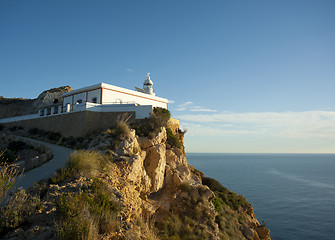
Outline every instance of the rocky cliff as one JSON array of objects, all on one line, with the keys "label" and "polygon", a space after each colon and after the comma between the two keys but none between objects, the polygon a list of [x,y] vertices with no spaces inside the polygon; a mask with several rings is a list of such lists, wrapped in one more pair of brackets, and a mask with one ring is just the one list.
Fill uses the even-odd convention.
[{"label": "rocky cliff", "polygon": [[61,86],[63,87],[54,88],[47,90],[43,91],[36,99],[12,98],[8,98],[0,97],[0,118],[5,118],[24,115],[30,114],[37,113],[38,109],[42,109],[48,106],[56,105],[60,104],[62,101],[61,95],[65,93],[74,90],[69,86]]},{"label": "rocky cliff", "polygon": [[[149,137],[137,135],[136,131],[123,123],[81,143],[83,150],[77,151],[71,156],[67,168],[59,171],[53,178],[39,183],[27,191],[18,192],[1,212],[0,228],[3,239],[150,239],[271,239],[268,229],[257,221],[252,207],[243,197],[229,191],[213,179],[204,177],[202,173],[188,164],[183,146],[175,143],[178,139],[181,143],[183,134],[174,133],[177,140],[171,142],[171,129],[163,127]],[[14,210],[16,217],[17,221],[12,220]]]}]

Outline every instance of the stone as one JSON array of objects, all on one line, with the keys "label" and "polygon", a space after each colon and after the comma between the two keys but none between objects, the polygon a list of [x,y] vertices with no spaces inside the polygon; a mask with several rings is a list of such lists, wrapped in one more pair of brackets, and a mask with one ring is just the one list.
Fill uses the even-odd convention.
[{"label": "stone", "polygon": [[159,133],[152,139],[146,138],[148,137],[139,137],[137,138],[139,145],[141,148],[142,149],[147,149],[153,146],[163,143],[165,143],[167,139],[166,131],[167,130],[163,127]]},{"label": "stone", "polygon": [[270,239],[270,230],[267,228],[262,226],[258,226],[257,228],[256,226],[256,230],[258,235],[261,239]]},{"label": "stone", "polygon": [[239,227],[239,228],[246,239],[251,240],[255,239],[254,238],[254,233],[251,228],[250,228],[246,226],[242,225],[240,226]]},{"label": "stone", "polygon": [[189,194],[191,198],[194,202],[197,202],[200,197],[200,196],[199,192],[197,188],[194,188]]},{"label": "stone", "polygon": [[159,144],[148,149],[148,153],[145,159],[144,163],[145,169],[152,181],[152,190],[153,192],[157,192],[163,186],[164,180],[166,162],[166,158],[165,153],[166,153],[165,144]]}]

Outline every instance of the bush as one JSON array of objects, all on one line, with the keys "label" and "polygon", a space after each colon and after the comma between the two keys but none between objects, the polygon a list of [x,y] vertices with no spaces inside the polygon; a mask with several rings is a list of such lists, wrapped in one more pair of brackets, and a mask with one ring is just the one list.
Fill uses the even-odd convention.
[{"label": "bush", "polygon": [[10,131],[14,131],[21,130],[24,128],[20,126],[13,126],[9,128]]},{"label": "bush", "polygon": [[250,206],[250,205],[244,197],[235,193],[230,191],[223,186],[216,180],[212,178],[207,177],[203,177],[202,179],[202,183],[207,186],[214,192],[216,196],[222,199],[222,201],[234,210],[238,210],[242,208]]},{"label": "bush", "polygon": [[14,166],[8,166],[8,165],[3,159],[3,153],[0,153],[0,204],[4,200],[9,190],[11,190],[15,183],[18,177],[22,173]]},{"label": "bush", "polygon": [[61,139],[63,145],[69,147],[74,148],[76,146],[77,142],[76,138],[72,136],[68,137],[63,137],[62,140]]},{"label": "bush", "polygon": [[130,137],[130,128],[127,123],[123,122],[119,122],[119,124],[118,122],[115,128],[115,135],[118,137],[124,136],[125,137]]},{"label": "bush", "polygon": [[6,150],[2,153],[2,157],[0,159],[0,164],[3,164],[8,163],[8,164],[12,163],[16,161],[18,157],[16,153],[11,150],[8,149]]},{"label": "bush", "polygon": [[172,240],[170,239],[176,240],[180,239],[187,240],[208,239],[206,232],[199,228],[197,220],[191,218],[186,215],[182,216],[180,216],[176,214],[172,214],[171,216],[161,223],[160,223],[158,227],[161,231],[160,234],[161,239],[166,240]]},{"label": "bush", "polygon": [[153,114],[148,118],[143,119],[132,123],[131,127],[135,129],[137,134],[140,136],[152,138],[159,132],[162,127],[167,127],[167,123],[170,118],[170,114],[169,110],[163,108],[155,107],[153,110]]},{"label": "bush", "polygon": [[181,148],[181,144],[179,140],[178,136],[174,135],[171,130],[170,128],[166,128],[167,136],[167,142],[173,147]]},{"label": "bush", "polygon": [[48,136],[47,134],[49,140],[56,142],[59,142],[57,141],[61,138],[61,134],[57,132],[48,132]]},{"label": "bush", "polygon": [[4,125],[0,124],[0,131],[4,129],[6,127]]},{"label": "bush", "polygon": [[42,205],[39,199],[28,194],[23,190],[19,190],[11,197],[9,201],[1,210],[1,215],[0,226],[1,230],[17,227],[27,219],[27,217],[36,212],[36,210]]},{"label": "bush", "polygon": [[28,130],[28,133],[31,135],[37,135],[39,133],[39,129],[36,128],[32,128]]},{"label": "bush", "polygon": [[26,148],[27,146],[27,144],[25,142],[21,141],[13,141],[9,143],[7,148],[12,151],[16,154],[17,154],[17,152]]},{"label": "bush", "polygon": [[53,184],[57,184],[67,181],[65,180],[69,180],[74,177],[73,176],[71,172],[67,169],[58,169],[54,175],[49,179],[49,183]]},{"label": "bush", "polygon": [[64,196],[59,197],[57,204],[57,210],[59,218],[57,225],[57,231],[59,239],[69,239],[73,240],[78,239],[93,239],[97,238],[99,233],[102,234],[117,230],[114,228],[117,227],[115,218],[117,213],[121,210],[119,203],[114,200],[111,196],[113,196],[105,184],[100,180],[94,179],[93,183],[86,191],[78,193],[74,193]]},{"label": "bush", "polygon": [[8,129],[11,131],[15,131],[19,128],[17,126],[13,126]]},{"label": "bush", "polygon": [[182,182],[179,186],[180,190],[186,192],[190,192],[192,190],[192,186],[187,182]]}]

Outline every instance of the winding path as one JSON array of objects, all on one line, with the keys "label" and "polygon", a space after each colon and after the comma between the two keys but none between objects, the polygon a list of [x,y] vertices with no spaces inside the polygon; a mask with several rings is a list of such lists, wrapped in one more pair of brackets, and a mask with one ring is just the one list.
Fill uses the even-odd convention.
[{"label": "winding path", "polygon": [[22,139],[22,141],[27,141],[34,142],[39,144],[44,145],[50,148],[53,154],[53,158],[47,162],[36,168],[32,169],[25,173],[19,178],[12,191],[20,187],[25,188],[29,187],[34,185],[34,183],[40,180],[45,179],[51,177],[56,170],[65,167],[68,158],[73,151],[72,149],[57,145],[37,140],[19,136],[14,136],[17,138]]}]

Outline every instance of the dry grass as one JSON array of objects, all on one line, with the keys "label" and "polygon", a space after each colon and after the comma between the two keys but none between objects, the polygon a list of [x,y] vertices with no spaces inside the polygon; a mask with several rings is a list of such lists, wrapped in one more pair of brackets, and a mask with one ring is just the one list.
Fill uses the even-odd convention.
[{"label": "dry grass", "polygon": [[58,170],[54,176],[50,180],[51,183],[55,183],[57,184],[63,182],[72,178],[81,176],[89,178],[94,178],[102,171],[106,168],[111,161],[107,156],[97,151],[80,150],[76,150],[71,154],[67,163],[66,168]]},{"label": "dry grass", "polygon": [[105,160],[105,158],[101,153],[94,151],[79,150],[73,152],[70,157],[66,168],[70,170],[70,172],[76,175],[87,177],[94,177],[98,174],[99,168],[100,170]]},{"label": "dry grass", "polygon": [[2,159],[3,157],[3,153],[5,152],[1,152],[0,155],[0,204],[5,199],[8,192],[14,185],[17,179],[21,176],[22,172],[14,165],[9,165]]}]

